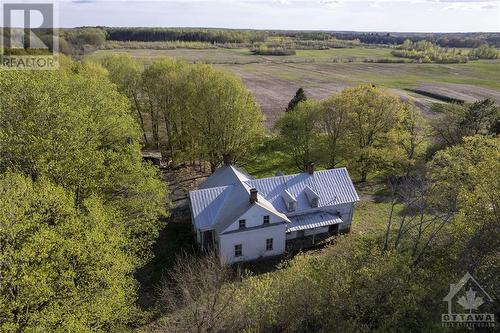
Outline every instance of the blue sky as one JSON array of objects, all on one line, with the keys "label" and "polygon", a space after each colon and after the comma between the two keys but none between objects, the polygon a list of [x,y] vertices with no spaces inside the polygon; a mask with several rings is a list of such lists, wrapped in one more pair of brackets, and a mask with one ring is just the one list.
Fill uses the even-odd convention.
[{"label": "blue sky", "polygon": [[500,32],[500,0],[183,0],[145,1],[122,0],[122,1],[70,0],[59,3],[60,27],[70,27],[88,25],[127,26],[209,27],[268,29],[351,30],[362,31],[464,32],[469,31],[491,31]]}]

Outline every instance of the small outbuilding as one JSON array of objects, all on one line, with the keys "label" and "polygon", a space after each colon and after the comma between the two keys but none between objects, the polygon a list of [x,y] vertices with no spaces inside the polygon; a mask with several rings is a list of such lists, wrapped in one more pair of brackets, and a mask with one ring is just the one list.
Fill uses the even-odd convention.
[{"label": "small outbuilding", "polygon": [[162,156],[161,151],[157,150],[142,150],[141,153],[143,160],[147,162],[151,162],[154,165],[160,167],[162,163]]}]

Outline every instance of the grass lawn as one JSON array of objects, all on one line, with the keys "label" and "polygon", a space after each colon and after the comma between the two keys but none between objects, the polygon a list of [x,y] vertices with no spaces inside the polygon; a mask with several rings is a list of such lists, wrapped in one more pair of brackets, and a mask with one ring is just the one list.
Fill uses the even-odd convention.
[{"label": "grass lawn", "polygon": [[[391,203],[385,202],[377,202],[365,200],[358,203],[354,209],[354,213],[351,232],[354,234],[365,235],[371,235],[382,234],[385,230],[389,215]],[[401,207],[397,207],[397,212],[401,211]]]}]

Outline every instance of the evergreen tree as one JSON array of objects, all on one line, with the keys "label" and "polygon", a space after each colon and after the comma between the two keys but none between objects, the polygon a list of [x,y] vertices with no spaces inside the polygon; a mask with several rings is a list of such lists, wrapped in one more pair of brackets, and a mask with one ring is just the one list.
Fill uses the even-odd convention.
[{"label": "evergreen tree", "polygon": [[287,112],[293,110],[299,103],[307,100],[307,97],[303,89],[304,88],[299,88],[296,93],[295,95],[289,103],[287,108],[286,110]]}]

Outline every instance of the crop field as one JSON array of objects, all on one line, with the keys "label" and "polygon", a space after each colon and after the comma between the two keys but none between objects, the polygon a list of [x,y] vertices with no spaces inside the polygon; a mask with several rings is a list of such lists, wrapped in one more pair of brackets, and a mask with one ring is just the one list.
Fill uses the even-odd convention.
[{"label": "crop field", "polygon": [[148,63],[158,57],[167,56],[180,58],[190,62],[202,62],[211,63],[222,69],[228,70],[240,76],[247,87],[254,95],[266,117],[266,127],[271,128],[299,87],[303,87],[310,98],[324,98],[349,86],[364,83],[369,83],[382,86],[405,99],[411,100],[423,110],[424,115],[431,117],[430,106],[439,100],[409,90],[425,91],[448,97],[468,101],[490,98],[500,103],[500,60],[489,60],[473,61],[463,64],[448,64],[388,63],[366,62],[381,59],[398,59],[391,55],[391,47],[356,47],[322,50],[298,50],[295,56],[265,56],[253,55],[249,49],[174,49],[170,50],[130,49],[99,50],[86,57],[92,59],[98,59],[108,54],[124,53]]}]

